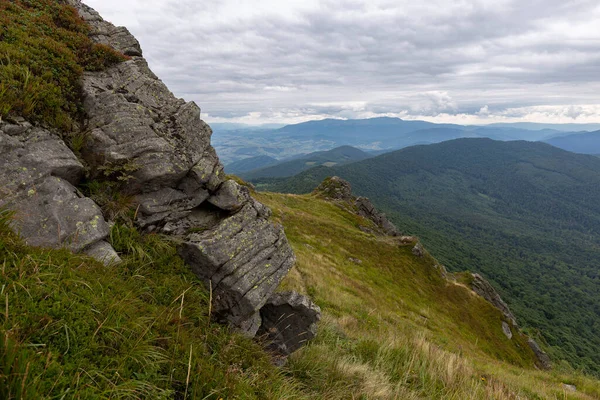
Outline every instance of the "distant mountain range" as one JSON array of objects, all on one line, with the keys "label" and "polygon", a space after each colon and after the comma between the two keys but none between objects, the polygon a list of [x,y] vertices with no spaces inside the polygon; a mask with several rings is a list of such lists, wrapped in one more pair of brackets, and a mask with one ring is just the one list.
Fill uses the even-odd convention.
[{"label": "distant mountain range", "polygon": [[453,270],[469,269],[482,273],[492,280],[518,316],[526,325],[540,328],[553,354],[570,361],[573,365],[600,372],[600,286],[600,158],[571,153],[543,143],[522,141],[504,142],[487,139],[459,139],[426,146],[414,146],[343,166],[313,168],[294,177],[278,181],[260,180],[255,181],[259,189],[296,193],[310,192],[327,176],[337,175],[351,182],[356,193],[371,198],[405,233],[418,235],[433,255]]},{"label": "distant mountain range", "polygon": [[573,124],[565,125],[518,123],[514,124],[496,124],[485,126],[468,126],[453,124],[439,124],[423,121],[414,121],[388,117],[356,120],[346,120],[328,119],[285,126],[277,129],[269,129],[265,126],[258,127],[240,126],[226,126],[214,125],[213,143],[225,165],[247,158],[262,156],[268,156],[281,161],[297,155],[318,151],[326,151],[341,146],[349,145],[365,151],[389,151],[419,144],[430,144],[458,138],[488,138],[505,141],[512,140],[542,141],[566,135],[570,132],[579,132],[594,128],[600,128],[594,124],[580,125]]},{"label": "distant mountain range", "polygon": [[596,123],[588,124],[575,124],[571,123],[563,124],[551,124],[539,123],[521,122],[519,123],[498,123],[487,125],[485,126],[490,127],[508,127],[531,130],[543,130],[547,129],[565,132],[594,131],[600,130],[600,124]]},{"label": "distant mountain range", "polygon": [[600,130],[593,132],[583,132],[552,138],[544,141],[545,142],[562,149],[576,153],[587,154],[600,154]]},{"label": "distant mountain range", "polygon": [[[322,166],[329,167],[346,164],[351,162],[360,161],[373,156],[359,149],[349,146],[343,146],[327,151],[311,153],[288,161],[277,162],[263,167],[238,172],[239,177],[249,180],[272,177],[275,178],[292,176],[316,166]],[[234,163],[233,168],[240,170],[242,166],[243,161]],[[225,170],[228,172],[233,169],[228,166]],[[257,160],[257,158],[253,158],[254,162],[263,160]]]},{"label": "distant mountain range", "polygon": [[238,175],[250,171],[259,169],[273,165],[278,163],[279,161],[272,157],[264,155],[252,157],[236,161],[225,166],[225,172],[229,174],[236,174]]}]

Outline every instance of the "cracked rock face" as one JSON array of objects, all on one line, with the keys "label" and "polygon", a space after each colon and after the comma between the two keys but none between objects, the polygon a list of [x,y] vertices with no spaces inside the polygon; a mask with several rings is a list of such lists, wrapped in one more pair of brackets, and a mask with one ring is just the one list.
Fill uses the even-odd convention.
[{"label": "cracked rock face", "polygon": [[270,209],[252,199],[247,189],[224,177],[223,168],[210,142],[212,131],[200,118],[200,109],[195,103],[177,99],[149,68],[136,39],[124,28],[118,28],[103,20],[98,13],[76,0],[67,0],[91,26],[93,39],[130,55],[132,59],[99,72],[85,73],[83,81],[84,107],[87,115],[86,134],[81,154],[93,172],[105,169],[121,171],[129,176],[126,191],[137,199],[139,205],[136,224],[143,229],[177,235],[184,240],[179,252],[198,277],[213,290],[213,313],[219,320],[228,322],[250,336],[254,336],[260,325],[260,310],[296,261],[281,226],[269,222]]},{"label": "cracked rock face", "polygon": [[308,341],[314,338],[316,334],[317,323],[321,318],[321,309],[316,305],[307,297],[294,292],[275,293],[261,310],[262,325],[258,333],[260,336],[264,335],[269,343],[268,348],[278,355],[284,357],[289,355],[300,348]]},{"label": "cracked rock face", "polygon": [[83,175],[84,167],[59,137],[44,129],[35,127],[25,121],[16,124],[0,123],[0,183],[0,207],[6,207],[16,212],[13,225],[29,245],[44,247],[66,247],[75,252],[86,252],[108,264],[120,261],[112,248],[103,240],[109,235],[109,228],[99,207],[90,199],[84,197],[75,187]]},{"label": "cracked rock face", "polygon": [[213,294],[213,309],[217,317],[247,332],[249,321],[256,319],[256,313],[261,309],[295,262],[295,257],[281,226],[277,226],[268,221],[269,209],[254,201],[250,201],[238,212],[222,220],[216,225],[201,232],[189,234],[179,252],[196,274],[212,286]]}]

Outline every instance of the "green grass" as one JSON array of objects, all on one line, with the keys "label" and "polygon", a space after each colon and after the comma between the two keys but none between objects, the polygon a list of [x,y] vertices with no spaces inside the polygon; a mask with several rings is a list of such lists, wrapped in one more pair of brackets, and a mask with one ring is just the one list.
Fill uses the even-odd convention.
[{"label": "green grass", "polygon": [[80,81],[83,71],[98,71],[128,58],[105,45],[93,43],[88,36],[90,28],[78,15],[76,10],[60,1],[50,0],[0,0],[0,117],[20,116],[48,126],[68,131],[81,117],[81,86]]},{"label": "green grass", "polygon": [[[7,399],[361,399],[600,399],[600,382],[568,371],[544,372],[534,370],[532,355],[519,334],[511,342],[501,333],[499,312],[458,282],[444,280],[431,257],[416,258],[410,251],[413,244],[399,244],[396,239],[365,234],[357,228],[369,222],[327,201],[311,196],[258,194],[259,199],[274,209],[274,219],[282,222],[299,261],[279,289],[295,289],[311,295],[324,311],[317,339],[293,355],[285,368],[276,369],[258,344],[209,321],[208,293],[177,255],[174,243],[156,234],[143,235],[122,222],[114,226],[109,240],[125,261],[121,265],[108,268],[92,260],[66,251],[29,248],[9,228],[11,213],[0,212],[0,398]],[[578,393],[564,393],[561,383],[577,384]],[[350,257],[362,260],[360,264],[350,261]]]},{"label": "green grass", "polygon": [[[600,398],[600,381],[564,371],[543,372],[535,370],[533,357],[522,336],[516,331],[513,340],[508,340],[501,331],[502,316],[498,311],[466,287],[462,275],[456,281],[443,279],[434,259],[427,255],[420,259],[410,252],[415,243],[403,244],[392,238],[368,235],[357,228],[361,225],[369,225],[367,221],[313,195],[287,195],[259,192],[256,197],[273,209],[275,219],[283,223],[288,237],[298,259],[296,266],[284,281],[281,289],[294,289],[311,295],[324,312],[318,338],[309,347],[292,356],[289,368],[291,374],[310,398],[344,399],[349,398],[419,399],[423,398],[466,399],[529,399]],[[578,382],[579,393],[565,393],[561,383]],[[350,258],[360,259],[362,263],[351,262]]]},{"label": "green grass", "polygon": [[205,399],[233,398],[264,399],[295,398],[295,386],[271,365],[268,357],[257,344],[209,321],[207,292],[178,257],[172,243],[157,235],[142,236],[133,229],[120,225],[113,227],[111,242],[124,258],[124,264],[109,269],[88,258],[74,255],[65,250],[46,250],[27,247],[7,228],[11,216],[4,211],[0,215],[0,280],[2,311],[0,317],[0,398],[7,399],[168,399],[174,398]]}]

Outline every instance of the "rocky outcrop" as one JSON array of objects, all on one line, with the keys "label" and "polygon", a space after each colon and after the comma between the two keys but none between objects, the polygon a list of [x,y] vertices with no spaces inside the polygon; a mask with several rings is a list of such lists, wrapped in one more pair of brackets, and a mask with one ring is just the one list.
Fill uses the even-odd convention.
[{"label": "rocky outcrop", "polygon": [[213,309],[217,317],[251,334],[256,314],[265,304],[295,262],[295,257],[280,226],[274,226],[267,218],[271,211],[256,201],[247,202],[239,212],[222,220],[215,226],[204,231],[188,235],[181,249],[180,253],[198,276],[212,285],[213,291]]},{"label": "rocky outcrop", "polygon": [[355,198],[352,193],[352,189],[349,182],[336,176],[327,178],[313,191],[322,197],[329,199],[338,200],[353,201]]},{"label": "rocky outcrop", "polygon": [[552,368],[551,361],[549,357],[540,347],[535,340],[529,338],[527,342],[529,346],[535,355],[537,359],[536,365],[541,369],[545,370],[549,370]]},{"label": "rocky outcrop", "polygon": [[90,199],[83,196],[75,187],[83,175],[84,167],[59,136],[39,127],[35,127],[23,120],[17,120],[12,123],[0,123],[0,185],[0,207],[8,207],[16,212],[13,225],[29,245],[45,247],[66,247],[75,252],[87,253],[108,264],[118,262],[119,258],[110,245],[104,241],[109,233],[109,228],[99,207]]},{"label": "rocky outcrop", "polygon": [[[488,281],[478,274],[471,274],[472,278],[471,285],[472,290],[482,297],[498,309],[510,324],[505,321],[501,322],[502,331],[509,340],[513,338],[513,333],[512,329],[519,329],[516,318],[507,305]],[[549,357],[532,338],[528,338],[527,342],[536,357],[536,366],[541,369],[547,370],[551,369],[551,361]]]},{"label": "rocky outcrop", "polygon": [[487,280],[484,279],[481,275],[477,274],[472,274],[472,279],[471,286],[474,291],[501,311],[503,315],[513,326],[517,326],[516,318],[507,305],[496,291]]},{"label": "rocky outcrop", "polygon": [[127,180],[125,191],[136,199],[139,206],[135,223],[141,228],[179,236],[182,242],[180,253],[195,273],[213,292],[213,314],[218,320],[230,323],[251,337],[260,327],[260,311],[295,262],[295,257],[281,226],[269,221],[270,209],[251,198],[247,188],[225,178],[222,166],[210,142],[212,130],[200,117],[200,109],[195,103],[176,98],[149,68],[136,39],[124,28],[118,28],[103,20],[98,13],[76,0],[68,0],[91,26],[93,39],[129,55],[131,59],[100,72],[86,72],[83,81],[84,108],[87,116],[85,127],[86,136],[81,151],[82,158],[88,165],[93,177],[109,173]]},{"label": "rocky outcrop", "polygon": [[399,236],[400,234],[395,225],[388,220],[386,216],[382,213],[378,211],[368,198],[362,197],[357,197],[355,201],[355,205],[357,208],[357,213],[365,218],[370,220],[384,232],[387,236]]},{"label": "rocky outcrop", "polygon": [[503,332],[505,335],[509,340],[512,339],[513,335],[510,326],[507,322],[503,321],[502,322],[502,328]]},{"label": "rocky outcrop", "polygon": [[313,303],[310,299],[295,292],[285,292],[283,293],[277,293],[270,298],[260,312],[262,324],[258,334],[264,337],[268,344],[268,348],[281,357],[285,357],[302,347],[306,342],[314,338],[316,334],[317,323],[320,319],[321,315],[321,311],[319,307]]},{"label": "rocky outcrop", "polygon": [[421,243],[417,243],[411,250],[412,254],[418,257],[424,257],[425,253],[425,250]]},{"label": "rocky outcrop", "polygon": [[[390,222],[384,214],[378,211],[368,198],[362,197],[357,197],[353,196],[352,191],[351,184],[345,180],[335,176],[326,179],[315,189],[314,193],[326,199],[337,201],[340,204],[349,204],[351,208],[350,211],[355,213],[372,222],[376,226],[379,233],[390,236],[399,236],[400,234],[394,224]],[[366,232],[372,232],[372,229],[365,227],[360,228]]]}]

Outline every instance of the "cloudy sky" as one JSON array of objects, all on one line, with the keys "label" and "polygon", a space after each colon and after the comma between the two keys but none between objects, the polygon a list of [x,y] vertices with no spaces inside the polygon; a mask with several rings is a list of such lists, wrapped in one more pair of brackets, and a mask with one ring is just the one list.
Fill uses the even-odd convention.
[{"label": "cloudy sky", "polygon": [[395,116],[407,119],[424,119],[437,122],[478,123],[505,121],[566,122],[600,122],[600,1],[592,0],[261,0],[83,0],[115,24],[127,26],[140,42],[151,67],[177,96],[197,102],[207,122],[290,123],[323,118],[364,118],[380,116]]}]

